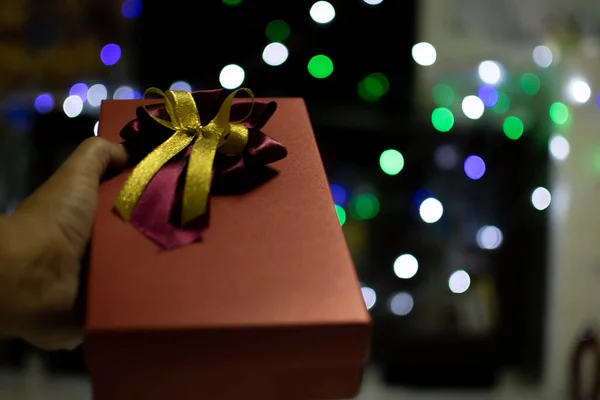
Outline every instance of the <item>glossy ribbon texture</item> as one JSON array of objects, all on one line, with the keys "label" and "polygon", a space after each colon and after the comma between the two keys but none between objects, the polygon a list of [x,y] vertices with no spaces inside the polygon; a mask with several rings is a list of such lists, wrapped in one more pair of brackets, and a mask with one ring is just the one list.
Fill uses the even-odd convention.
[{"label": "glossy ribbon texture", "polygon": [[[227,95],[221,90],[195,92],[177,91],[163,92],[155,88],[149,88],[144,95],[155,94],[165,98],[164,104],[144,105],[137,110],[138,118],[130,123],[120,132],[134,158],[141,159],[125,183],[115,203],[116,212],[164,249],[176,248],[199,240],[208,225],[209,197],[212,185],[218,183],[228,191],[238,192],[252,188],[252,177],[265,171],[265,165],[283,159],[287,154],[285,147],[260,131],[277,108],[274,102],[255,102],[252,92],[247,89],[239,89]],[[234,97],[241,92],[247,93],[252,101],[241,101],[234,104]]]}]

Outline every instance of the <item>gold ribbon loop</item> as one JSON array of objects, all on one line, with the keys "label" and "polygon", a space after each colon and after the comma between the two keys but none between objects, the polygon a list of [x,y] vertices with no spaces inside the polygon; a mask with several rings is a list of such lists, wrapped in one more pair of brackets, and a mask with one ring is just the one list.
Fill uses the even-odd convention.
[{"label": "gold ribbon loop", "polygon": [[[242,154],[248,142],[248,129],[240,124],[251,115],[254,105],[254,94],[248,89],[242,88],[231,93],[225,100],[216,116],[206,126],[202,126],[198,110],[192,95],[186,91],[171,91],[163,92],[156,88],[148,88],[142,99],[142,106],[149,116],[158,123],[176,132],[142,160],[134,169],[121,190],[114,206],[124,220],[129,221],[136,205],[148,184],[157,172],[170,160],[191,144],[192,149],[188,162],[183,198],[182,223],[184,225],[203,215],[207,209],[214,159],[217,151],[232,155]],[[250,111],[244,119],[230,123],[231,110],[235,96],[241,92],[248,94],[252,102]],[[143,101],[149,93],[161,96],[165,99],[165,108],[170,117],[170,122],[150,114]]]}]

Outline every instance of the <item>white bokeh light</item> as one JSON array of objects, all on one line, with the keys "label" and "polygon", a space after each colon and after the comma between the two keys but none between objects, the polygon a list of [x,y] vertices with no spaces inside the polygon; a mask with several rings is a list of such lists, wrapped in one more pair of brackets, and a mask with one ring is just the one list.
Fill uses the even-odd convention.
[{"label": "white bokeh light", "polygon": [[415,276],[418,270],[418,261],[413,255],[409,254],[403,254],[396,259],[394,263],[394,272],[398,278],[405,279],[409,279]]},{"label": "white bokeh light", "polygon": [[96,136],[98,136],[99,125],[99,121],[98,120],[95,124],[93,129],[95,137]]},{"label": "white bokeh light", "polygon": [[434,223],[438,221],[442,217],[443,213],[443,208],[442,203],[438,200],[434,198],[428,198],[422,202],[419,209],[419,213],[423,221],[427,223]]},{"label": "white bokeh light", "polygon": [[100,84],[95,84],[89,88],[87,94],[87,98],[88,102],[91,106],[96,107],[100,106],[101,102],[107,98],[108,93],[107,89],[104,85]]},{"label": "white bokeh light", "polygon": [[286,46],[281,43],[272,43],[266,46],[263,52],[262,56],[265,63],[271,66],[278,66],[283,64],[288,58],[289,52]]},{"label": "white bokeh light", "polygon": [[451,274],[448,281],[448,284],[451,291],[456,294],[460,294],[465,292],[469,289],[471,281],[469,274],[463,270],[458,270]]},{"label": "white bokeh light", "polygon": [[63,104],[63,110],[69,118],[73,118],[79,116],[83,109],[83,102],[81,98],[76,95],[67,97]]},{"label": "white bokeh light", "polygon": [[135,94],[134,89],[128,86],[121,86],[116,89],[113,95],[113,99],[122,100],[126,100],[133,99],[135,98]]},{"label": "white bokeh light", "polygon": [[383,0],[363,0],[366,4],[371,5],[376,5],[381,4]]},{"label": "white bokeh light", "polygon": [[484,102],[477,96],[470,95],[464,98],[462,102],[462,110],[466,117],[474,120],[481,118],[485,110]]},{"label": "white bokeh light", "polygon": [[437,58],[437,53],[435,47],[431,44],[426,42],[422,42],[414,45],[412,49],[412,56],[415,62],[422,66],[430,66],[434,64]]},{"label": "white bokeh light", "polygon": [[570,144],[566,138],[557,134],[553,134],[549,142],[549,150],[551,155],[554,159],[558,161],[562,161],[566,159],[570,152]]},{"label": "white bokeh light", "polygon": [[190,92],[192,91],[192,87],[191,86],[188,82],[182,81],[176,81],[170,86],[170,90],[177,90]]},{"label": "white bokeh light", "polygon": [[537,46],[533,51],[533,59],[536,64],[541,68],[545,68],[549,67],[552,63],[553,59],[553,55],[552,51],[549,47],[545,46]]},{"label": "white bokeh light", "polygon": [[533,207],[539,210],[543,210],[547,208],[550,204],[552,199],[551,194],[546,188],[542,187],[538,187],[533,191],[531,199]]},{"label": "white bokeh light", "polygon": [[361,290],[364,302],[367,309],[370,310],[375,304],[377,299],[376,292],[372,288],[366,287],[362,287]]},{"label": "white bokeh light", "polygon": [[414,306],[414,302],[413,297],[408,293],[404,292],[400,292],[393,295],[390,301],[390,309],[392,313],[398,316],[405,316],[409,314],[412,310]]},{"label": "white bokeh light", "polygon": [[501,230],[494,226],[482,226],[478,231],[476,235],[476,242],[480,248],[490,250],[498,248],[501,244],[503,240],[503,236]]},{"label": "white bokeh light", "polygon": [[310,16],[315,22],[323,24],[331,22],[335,17],[336,14],[335,9],[332,4],[326,1],[319,1],[314,3],[310,10]]},{"label": "white bokeh light", "polygon": [[484,82],[492,85],[497,83],[501,80],[502,76],[502,71],[500,66],[497,62],[491,61],[485,61],[480,64],[478,68],[478,72],[480,79]]},{"label": "white bokeh light", "polygon": [[224,67],[221,72],[219,79],[221,85],[226,89],[235,89],[242,85],[245,78],[245,72],[243,68],[235,64],[231,64]]},{"label": "white bokeh light", "polygon": [[568,82],[566,89],[566,93],[568,97],[572,102],[581,104],[586,103],[590,99],[591,95],[591,89],[588,83],[582,79],[578,78],[573,78]]}]

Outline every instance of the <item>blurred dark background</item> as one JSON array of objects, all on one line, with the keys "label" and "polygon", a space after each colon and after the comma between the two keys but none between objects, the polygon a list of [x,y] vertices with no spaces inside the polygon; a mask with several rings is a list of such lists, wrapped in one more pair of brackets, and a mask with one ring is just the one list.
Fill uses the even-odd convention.
[{"label": "blurred dark background", "polygon": [[[145,87],[201,89],[249,87],[260,97],[304,97],[307,103],[339,216],[363,286],[363,296],[375,322],[370,366],[379,369],[386,384],[426,387],[493,387],[500,372],[513,367],[536,379],[541,368],[546,256],[546,187],[548,178],[548,123],[537,118],[548,106],[553,88],[546,86],[542,70],[527,81],[518,70],[506,72],[502,83],[473,66],[469,83],[441,78],[419,85],[418,71],[431,65],[431,48],[418,44],[418,5],[416,1],[341,0],[315,1],[236,0],[184,1],[80,1],[32,0],[11,2],[0,11],[0,104],[0,211],[10,213],[23,198],[45,180],[77,144],[97,131],[99,103],[103,98],[139,98]],[[85,374],[81,351],[73,353],[39,353],[50,372]],[[19,342],[3,343],[0,363],[19,369],[33,349]],[[509,97],[519,107],[511,109],[500,103]],[[467,93],[479,96],[464,103]]]}]

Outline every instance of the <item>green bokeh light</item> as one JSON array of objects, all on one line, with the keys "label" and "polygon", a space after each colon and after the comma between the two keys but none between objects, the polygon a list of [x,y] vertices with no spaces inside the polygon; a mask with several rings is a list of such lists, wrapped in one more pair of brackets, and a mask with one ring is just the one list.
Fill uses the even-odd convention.
[{"label": "green bokeh light", "polygon": [[451,86],[444,84],[440,84],[435,86],[434,85],[432,96],[433,94],[433,99],[436,105],[442,107],[450,107],[454,102],[455,97],[455,93]]},{"label": "green bokeh light", "polygon": [[447,132],[453,127],[454,123],[454,117],[452,112],[448,108],[440,107],[433,110],[431,118],[432,123],[435,129],[441,132]]},{"label": "green bokeh light", "polygon": [[341,206],[337,205],[335,205],[335,210],[339,220],[341,226],[343,226],[345,224],[347,217],[346,212]]},{"label": "green bokeh light", "polygon": [[524,131],[524,126],[522,121],[518,118],[514,116],[509,116],[504,120],[503,127],[504,134],[510,139],[515,140],[519,139],[522,135]]},{"label": "green bokeh light", "polygon": [[270,41],[274,42],[278,42],[282,43],[290,36],[291,32],[289,25],[285,21],[281,20],[274,20],[269,23],[266,28],[266,36]]},{"label": "green bokeh light", "polygon": [[556,102],[551,105],[550,110],[550,117],[553,122],[558,125],[563,125],[568,121],[569,117],[569,111],[568,107],[564,104],[559,102]]},{"label": "green bokeh light", "polygon": [[378,100],[389,91],[389,86],[390,86],[388,78],[384,74],[380,73],[373,73],[368,76],[359,82],[358,87],[358,93],[361,98],[366,101],[371,102]]},{"label": "green bokeh light", "polygon": [[314,77],[319,79],[323,79],[329,77],[332,73],[334,68],[332,60],[328,57],[324,55],[317,55],[310,60],[308,64],[308,70],[310,74]]},{"label": "green bokeh light", "polygon": [[541,82],[539,78],[536,74],[530,73],[526,73],[522,75],[520,82],[522,90],[527,94],[534,95],[538,93],[541,87]]},{"label": "green bokeh light", "polygon": [[350,203],[350,213],[355,219],[362,220],[372,219],[379,213],[380,209],[380,205],[379,201],[375,195],[369,194],[361,194],[354,197]]},{"label": "green bokeh light", "polygon": [[503,114],[507,112],[510,107],[510,100],[508,96],[505,92],[499,92],[499,96],[496,105],[491,109],[495,112],[499,114]]},{"label": "green bokeh light", "polygon": [[391,175],[397,175],[403,169],[404,165],[404,158],[400,152],[393,149],[389,149],[382,152],[379,160],[380,166],[384,173]]},{"label": "green bokeh light", "polygon": [[243,0],[222,0],[225,5],[231,6],[235,6],[239,5],[242,1]]}]

